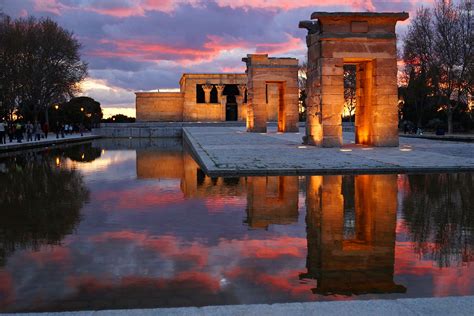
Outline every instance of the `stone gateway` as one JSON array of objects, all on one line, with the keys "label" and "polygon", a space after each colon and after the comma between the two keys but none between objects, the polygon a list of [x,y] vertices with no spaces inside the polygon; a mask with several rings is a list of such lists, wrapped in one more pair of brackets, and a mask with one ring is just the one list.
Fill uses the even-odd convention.
[{"label": "stone gateway", "polygon": [[306,142],[311,145],[326,147],[342,147],[342,117],[344,101],[343,65],[356,65],[356,100],[355,125],[356,143],[374,146],[398,146],[398,102],[397,79],[397,56],[395,26],[397,22],[408,19],[408,13],[342,13],[316,12],[311,15],[312,21],[300,21],[300,28],[308,29],[307,42],[308,49],[307,100]]}]

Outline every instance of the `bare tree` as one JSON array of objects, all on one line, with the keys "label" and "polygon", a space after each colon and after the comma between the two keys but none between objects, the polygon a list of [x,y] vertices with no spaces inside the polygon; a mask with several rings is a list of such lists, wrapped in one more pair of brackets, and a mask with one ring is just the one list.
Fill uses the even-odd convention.
[{"label": "bare tree", "polygon": [[439,0],[434,7],[433,12],[434,41],[436,49],[433,55],[438,69],[439,89],[441,105],[446,106],[448,126],[448,133],[453,133],[453,112],[459,106],[462,95],[465,94],[469,85],[468,74],[470,68],[472,72],[473,47],[472,22],[472,16],[470,12],[470,1],[464,1],[459,6],[455,6],[452,1],[446,0]]},{"label": "bare tree", "polygon": [[408,79],[406,101],[415,106],[417,126],[421,127],[423,117],[423,113],[427,105],[428,96],[432,93],[434,81],[435,65],[433,59],[434,48],[433,43],[434,34],[432,26],[431,13],[429,9],[421,7],[417,11],[415,16],[412,20],[404,40],[403,58],[405,65],[405,74]]},{"label": "bare tree", "polygon": [[4,91],[9,91],[8,102],[10,106],[19,110],[24,115],[37,119],[40,112],[45,111],[52,103],[64,101],[75,94],[78,90],[78,83],[84,79],[87,73],[87,65],[80,58],[79,51],[81,46],[72,33],[62,28],[55,22],[49,19],[42,19],[38,20],[34,18],[12,20],[7,17],[2,17],[1,26],[0,52],[3,74],[0,84],[5,87]]},{"label": "bare tree", "polygon": [[468,103],[468,97],[474,93],[474,15],[472,11],[472,5],[471,0],[466,0],[459,3],[460,21],[460,31],[463,43],[465,43],[461,46],[460,59],[460,73],[459,80],[457,84],[458,89],[457,100],[457,104],[461,103],[461,97]]}]

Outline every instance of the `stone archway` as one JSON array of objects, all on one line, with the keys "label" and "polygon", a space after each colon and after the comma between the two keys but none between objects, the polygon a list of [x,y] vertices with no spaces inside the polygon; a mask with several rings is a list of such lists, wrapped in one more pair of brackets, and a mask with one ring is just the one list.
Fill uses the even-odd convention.
[{"label": "stone archway", "polygon": [[316,12],[311,15],[312,21],[300,21],[300,27],[308,30],[307,42],[308,48],[308,63],[306,140],[308,144],[325,147],[337,147],[343,145],[341,117],[343,110],[344,99],[343,70],[344,64],[357,64],[357,83],[356,136],[356,143],[374,146],[398,146],[398,106],[396,39],[395,28],[396,22],[408,19],[408,13],[342,13]]},{"label": "stone archway", "polygon": [[247,65],[247,74],[248,78],[247,87],[248,91],[247,114],[247,131],[263,133],[267,131],[269,90],[269,86],[276,87],[277,93],[278,132],[298,132],[298,99],[299,95],[298,84],[298,60],[293,58],[268,58],[268,54],[251,54],[242,59]]}]

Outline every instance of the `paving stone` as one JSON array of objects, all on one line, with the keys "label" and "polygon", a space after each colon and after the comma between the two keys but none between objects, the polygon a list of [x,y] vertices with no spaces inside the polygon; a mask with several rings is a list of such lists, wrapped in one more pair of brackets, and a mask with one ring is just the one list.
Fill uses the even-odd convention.
[{"label": "paving stone", "polygon": [[243,127],[186,127],[184,136],[205,171],[212,176],[234,174],[238,172],[242,174],[274,174],[279,172],[287,174],[355,172],[373,173],[382,172],[406,172],[451,171],[474,170],[474,143],[460,142],[450,142],[413,138],[400,138],[400,147],[371,147],[353,144],[354,133],[344,132],[344,148],[325,148],[303,145],[301,138],[305,130],[301,128],[299,133],[277,133],[275,128],[269,130],[269,134],[247,133]]}]

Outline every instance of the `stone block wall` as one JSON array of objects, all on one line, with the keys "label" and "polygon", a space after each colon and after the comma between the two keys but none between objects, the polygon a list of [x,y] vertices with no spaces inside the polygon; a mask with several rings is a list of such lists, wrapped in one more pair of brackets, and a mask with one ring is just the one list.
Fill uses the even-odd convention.
[{"label": "stone block wall", "polygon": [[183,101],[184,97],[182,93],[178,92],[136,92],[136,120],[140,122],[149,121],[156,121],[160,122],[171,121],[183,121]]}]

